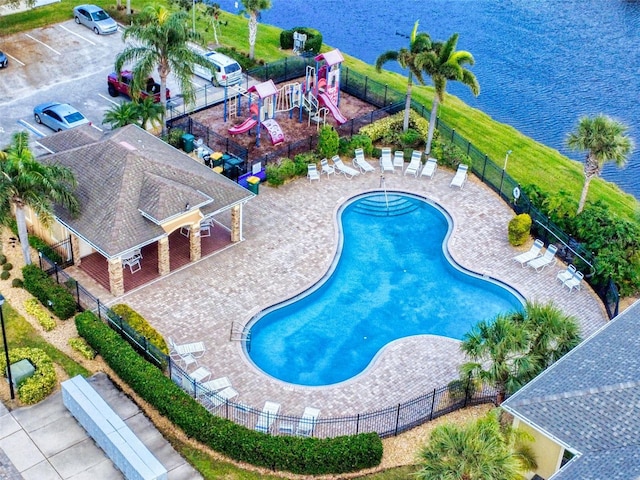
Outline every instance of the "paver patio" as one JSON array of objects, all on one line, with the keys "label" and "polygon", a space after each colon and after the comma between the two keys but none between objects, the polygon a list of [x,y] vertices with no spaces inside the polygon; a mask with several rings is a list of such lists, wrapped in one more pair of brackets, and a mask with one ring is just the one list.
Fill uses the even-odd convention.
[{"label": "paver patio", "polygon": [[[235,400],[259,409],[267,399],[282,404],[282,415],[300,415],[306,405],[320,408],[323,416],[361,413],[400,403],[444,385],[457,377],[457,367],[463,360],[458,341],[436,336],[418,336],[396,341],[385,348],[363,374],[343,383],[326,387],[306,387],[290,385],[269,377],[257,370],[246,357],[239,342],[229,340],[232,322],[245,324],[260,310],[303,291],[321,278],[330,266],[336,250],[338,234],[337,211],[344,201],[356,194],[380,188],[380,173],[368,173],[350,180],[338,175],[312,182],[302,178],[276,189],[261,185],[259,195],[245,206],[244,241],[117,299],[98,286],[92,286],[75,267],[69,272],[105,302],[125,302],[143,315],[166,337],[170,336],[179,341],[204,341],[208,352],[198,361],[216,376],[227,376],[240,394]],[[561,265],[536,273],[530,268],[523,268],[511,258],[520,252],[510,246],[507,239],[507,224],[514,212],[492,191],[471,175],[463,190],[448,187],[454,172],[441,168],[432,180],[394,173],[385,176],[387,190],[400,190],[422,195],[445,208],[454,220],[454,229],[449,241],[450,254],[465,268],[504,281],[528,299],[544,302],[552,301],[564,311],[578,318],[585,338],[604,325],[607,318],[599,298],[588,288],[571,292],[562,288],[555,277]]]}]

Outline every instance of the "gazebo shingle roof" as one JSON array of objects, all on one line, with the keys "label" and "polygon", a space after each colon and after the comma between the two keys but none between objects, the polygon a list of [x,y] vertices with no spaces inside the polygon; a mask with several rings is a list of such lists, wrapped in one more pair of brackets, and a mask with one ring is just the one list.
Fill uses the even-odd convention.
[{"label": "gazebo shingle roof", "polygon": [[108,257],[113,257],[137,247],[154,241],[165,234],[162,227],[142,214],[161,222],[199,207],[204,216],[225,210],[252,197],[249,191],[198,162],[137,126],[130,125],[97,137],[94,128],[86,126],[58,133],[40,140],[41,145],[55,153],[39,157],[44,162],[62,164],[72,169],[78,183],[76,194],[80,202],[81,214],[73,219],[66,210],[57,207],[55,212],[58,219]]}]

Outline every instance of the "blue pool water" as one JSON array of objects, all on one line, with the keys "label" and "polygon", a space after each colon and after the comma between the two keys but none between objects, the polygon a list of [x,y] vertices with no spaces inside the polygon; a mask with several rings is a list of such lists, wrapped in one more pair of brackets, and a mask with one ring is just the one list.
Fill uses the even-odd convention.
[{"label": "blue pool water", "polygon": [[311,386],[334,384],[348,379],[362,372],[383,347],[396,339],[419,334],[440,335],[460,340],[477,321],[494,317],[498,313],[521,309],[522,303],[516,293],[502,286],[465,273],[452,266],[444,255],[443,246],[451,225],[445,213],[420,198],[407,195],[389,194],[389,216],[383,194],[368,194],[351,201],[341,211],[342,240],[333,270],[313,288],[301,296],[267,310],[253,322],[247,348],[250,359],[267,374],[289,383]]}]

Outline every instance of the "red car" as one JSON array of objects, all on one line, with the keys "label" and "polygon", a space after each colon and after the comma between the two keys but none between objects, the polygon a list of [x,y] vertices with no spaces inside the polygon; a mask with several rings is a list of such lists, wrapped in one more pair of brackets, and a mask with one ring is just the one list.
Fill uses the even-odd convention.
[{"label": "red car", "polygon": [[[131,98],[130,87],[132,80],[132,72],[127,70],[121,72],[120,77],[114,72],[108,75],[108,92],[112,97],[116,97],[121,94],[125,95]],[[147,81],[147,85],[145,90],[140,92],[140,97],[143,99],[150,96],[154,96],[154,102],[160,102],[160,84],[156,82],[152,77],[149,77]],[[166,92],[166,98],[170,100],[170,91],[167,87]]]}]

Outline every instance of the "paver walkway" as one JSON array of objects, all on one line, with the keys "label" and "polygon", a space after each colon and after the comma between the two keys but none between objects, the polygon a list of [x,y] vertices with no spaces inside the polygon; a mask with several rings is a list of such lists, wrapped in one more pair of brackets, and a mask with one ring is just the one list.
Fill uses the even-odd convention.
[{"label": "paver walkway", "polygon": [[[321,278],[330,266],[336,250],[338,231],[336,212],[345,200],[356,194],[380,188],[379,173],[368,173],[349,180],[341,175],[310,183],[307,179],[299,179],[278,189],[261,186],[260,194],[246,205],[244,219],[244,242],[200,261],[116,300],[127,303],[151,322],[160,332],[181,342],[200,340],[205,342],[208,350],[199,363],[212,371],[214,376],[227,376],[240,395],[236,400],[260,409],[266,400],[282,403],[282,414],[300,415],[305,406],[320,407],[323,416],[361,413],[400,403],[446,384],[457,377],[457,367],[463,360],[458,341],[435,336],[417,336],[397,341],[385,348],[365,373],[346,382],[328,387],[303,387],[290,385],[268,377],[256,369],[244,355],[240,343],[229,341],[232,322],[246,323],[260,310],[304,290]],[[486,186],[471,175],[463,190],[448,187],[454,172],[441,168],[432,179],[403,176],[398,172],[385,176],[387,190],[402,190],[422,195],[444,207],[453,218],[455,225],[448,248],[456,261],[466,268],[508,283],[529,300],[552,301],[567,313],[578,317],[585,338],[606,323],[606,315],[596,295],[588,288],[570,293],[554,279],[561,265],[536,273],[530,268],[522,268],[512,259],[518,252],[507,241],[507,225],[513,214],[512,210]],[[104,301],[114,301],[103,289],[94,292]]]}]

